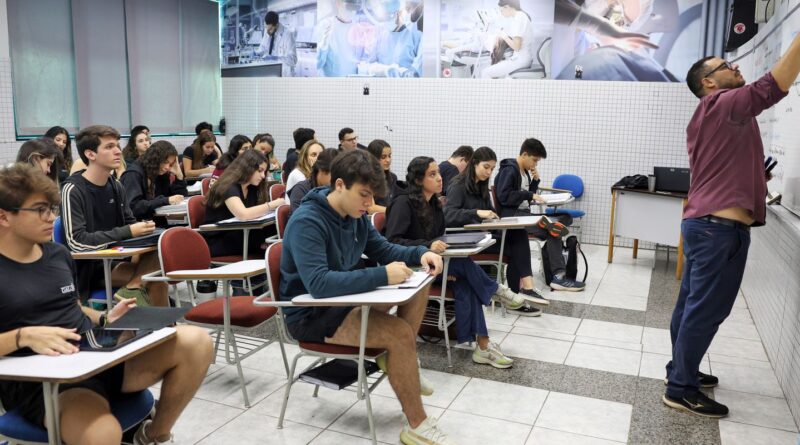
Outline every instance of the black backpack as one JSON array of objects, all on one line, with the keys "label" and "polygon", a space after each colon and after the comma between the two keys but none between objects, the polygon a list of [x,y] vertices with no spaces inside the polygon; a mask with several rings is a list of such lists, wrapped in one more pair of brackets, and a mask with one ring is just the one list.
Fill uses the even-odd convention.
[{"label": "black backpack", "polygon": [[631,189],[648,189],[648,176],[639,174],[636,175],[626,176],[614,184],[614,187],[623,187]]},{"label": "black backpack", "polygon": [[[585,282],[588,275],[588,260],[580,247],[580,243],[575,235],[567,237],[562,243],[563,254],[565,258],[565,278],[572,280],[576,280],[577,276],[578,260],[579,255],[582,257],[585,268],[584,275],[581,281]],[[552,280],[552,270],[547,255],[543,253],[542,258],[543,271],[546,283],[549,286]]]}]

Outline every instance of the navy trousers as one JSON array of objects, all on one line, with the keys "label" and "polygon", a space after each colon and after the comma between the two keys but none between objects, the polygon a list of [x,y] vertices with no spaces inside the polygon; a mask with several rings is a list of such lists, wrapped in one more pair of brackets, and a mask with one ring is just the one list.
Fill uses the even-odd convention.
[{"label": "navy trousers", "polygon": [[743,277],[750,241],[750,229],[733,227],[697,219],[687,219],[681,224],[686,261],[679,296],[673,314],[670,327],[672,346],[672,361],[666,365],[668,380],[667,395],[676,399],[699,392],[699,380],[697,375],[701,361],[721,324],[731,312]]},{"label": "navy trousers", "polygon": [[488,331],[483,310],[483,306],[489,305],[493,294],[498,290],[498,284],[491,278],[477,265],[470,258],[452,258],[449,263],[448,274],[455,277],[456,281],[447,282],[454,291],[457,340],[460,343],[475,341],[477,335],[488,336]]}]

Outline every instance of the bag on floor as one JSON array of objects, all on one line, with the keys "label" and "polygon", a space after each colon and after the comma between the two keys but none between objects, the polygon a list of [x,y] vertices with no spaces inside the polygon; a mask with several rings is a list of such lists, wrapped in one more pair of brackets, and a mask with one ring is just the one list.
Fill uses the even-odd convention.
[{"label": "bag on floor", "polygon": [[[588,275],[588,260],[580,247],[580,243],[575,235],[568,236],[562,244],[562,251],[565,261],[565,278],[572,280],[577,280],[578,264],[578,258],[582,257],[585,269],[583,278],[579,281],[585,282]],[[547,255],[543,253],[541,256],[544,275],[546,283],[549,286],[552,280],[552,270]]]}]

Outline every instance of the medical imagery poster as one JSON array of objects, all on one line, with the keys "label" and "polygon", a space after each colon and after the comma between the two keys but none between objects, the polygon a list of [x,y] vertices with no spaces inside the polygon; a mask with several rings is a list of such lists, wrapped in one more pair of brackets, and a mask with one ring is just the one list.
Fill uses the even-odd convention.
[{"label": "medical imagery poster", "polygon": [[[282,66],[282,70],[272,69],[275,75],[303,77],[342,77],[353,76],[376,77],[420,77],[422,70],[421,54],[423,2],[408,0],[331,0],[311,1],[289,0],[228,0],[221,3],[221,45],[223,76],[226,70],[238,70],[242,68],[265,69],[254,75],[264,75],[269,66]],[[273,31],[265,23],[265,17],[270,10],[278,15],[280,24]]]}]

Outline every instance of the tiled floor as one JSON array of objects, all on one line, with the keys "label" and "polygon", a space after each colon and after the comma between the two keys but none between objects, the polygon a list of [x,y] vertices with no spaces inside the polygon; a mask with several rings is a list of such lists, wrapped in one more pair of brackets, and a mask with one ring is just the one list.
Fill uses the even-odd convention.
[{"label": "tiled floor", "polygon": [[[419,343],[424,374],[435,384],[435,395],[422,399],[426,409],[459,444],[658,444],[662,443],[795,445],[798,438],[797,428],[763,347],[742,295],[703,360],[702,370],[720,376],[720,385],[711,394],[731,408],[731,416],[718,422],[668,410],[659,400],[663,390],[664,367],[671,353],[668,323],[678,284],[674,277],[674,263],[656,262],[652,251],[640,251],[638,260],[631,258],[631,249],[617,249],[613,265],[606,262],[606,246],[584,246],[590,266],[587,290],[581,293],[545,292],[554,301],[538,319],[487,312],[491,336],[516,362],[512,370],[498,370],[473,364],[466,344],[453,350],[454,367],[447,368],[443,346]],[[354,392],[321,390],[318,398],[312,397],[313,387],[301,383],[293,386],[283,429],[276,428],[286,380],[278,346],[273,344],[243,362],[252,408],[244,408],[234,366],[215,365],[174,430],[175,443],[302,444],[367,444],[369,435],[364,402],[357,402]],[[386,380],[373,392],[372,403],[380,443],[396,444],[404,420],[399,405]],[[292,356],[297,348],[289,346],[287,352]]]}]

